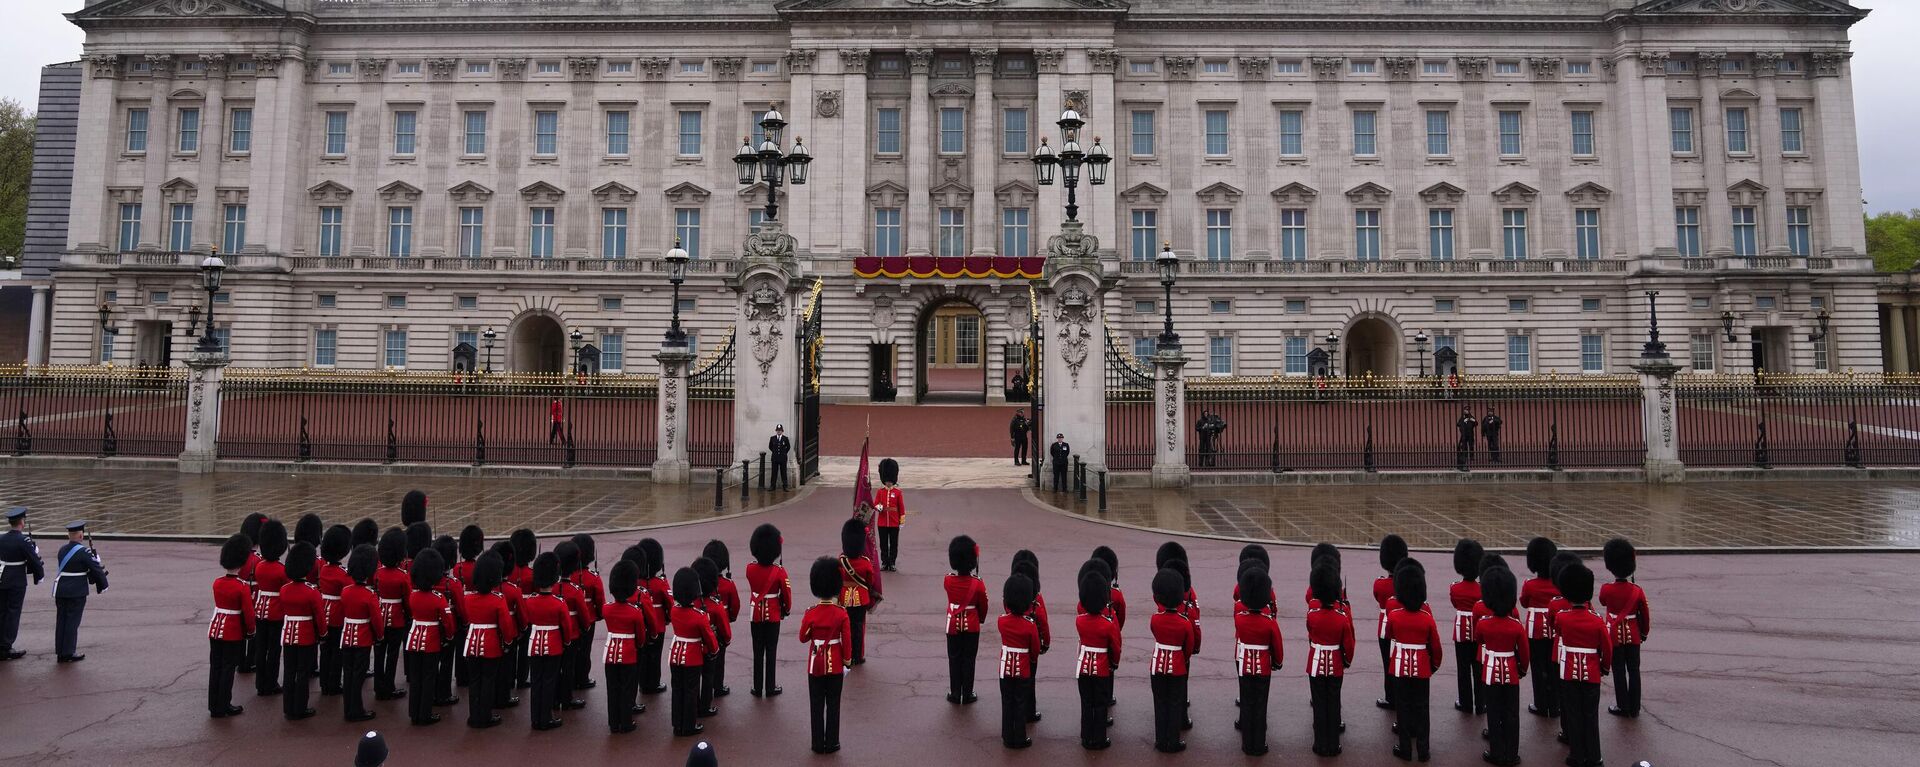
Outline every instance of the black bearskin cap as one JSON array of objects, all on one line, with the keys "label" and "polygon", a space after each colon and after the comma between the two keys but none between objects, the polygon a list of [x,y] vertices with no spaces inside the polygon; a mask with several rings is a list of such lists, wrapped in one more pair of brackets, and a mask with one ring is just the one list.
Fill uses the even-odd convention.
[{"label": "black bearskin cap", "polygon": [[560,578],[560,565],[555,552],[544,552],[534,558],[532,565],[532,584],[536,590],[550,590],[557,584]]},{"label": "black bearskin cap", "polygon": [[381,531],[377,524],[369,518],[364,518],[351,527],[352,545],[356,547],[362,545],[377,545]]},{"label": "black bearskin cap", "polygon": [[[1079,589],[1079,606],[1089,614],[1099,614],[1108,608],[1111,599],[1110,582],[1097,571],[1086,571],[1083,567],[1083,573],[1078,583]],[[1089,564],[1098,561],[1089,559]]]},{"label": "black bearskin cap", "polygon": [[1037,593],[1040,588],[1039,568],[1035,560],[1018,560],[1013,563],[1012,573],[1025,576],[1032,585]]},{"label": "black bearskin cap", "polygon": [[505,564],[499,554],[491,551],[482,554],[476,559],[469,587],[471,593],[489,593],[495,591],[500,585],[506,571]]},{"label": "black bearskin cap", "polygon": [[1117,580],[1117,575],[1119,563],[1117,555],[1110,547],[1103,545],[1097,547],[1092,551],[1091,556],[1102,561],[1107,565],[1110,575]]},{"label": "black bearskin cap", "polygon": [[1453,555],[1453,566],[1456,573],[1466,580],[1471,581],[1477,578],[1481,569],[1480,561],[1484,555],[1484,550],[1481,544],[1472,538],[1464,538],[1457,542]]},{"label": "black bearskin cap", "polygon": [[1591,601],[1594,593],[1594,574],[1583,563],[1576,561],[1569,564],[1560,572],[1557,585],[1563,597],[1573,605],[1585,604]]},{"label": "black bearskin cap", "polygon": [[1258,561],[1263,569],[1269,569],[1271,564],[1268,552],[1264,546],[1257,544],[1247,544],[1240,552],[1239,559],[1242,563],[1252,559]]},{"label": "black bearskin cap", "polygon": [[249,547],[256,545],[260,537],[261,528],[268,519],[266,515],[255,511],[244,516],[240,528],[240,534],[246,536],[249,541]]},{"label": "black bearskin cap", "polygon": [[305,542],[311,544],[317,548],[320,544],[324,529],[324,525],[320,517],[315,514],[308,513],[301,516],[295,526],[292,537],[294,541]]},{"label": "black bearskin cap", "polygon": [[283,523],[276,520],[269,520],[262,525],[260,532],[260,537],[257,542],[262,558],[268,561],[279,561],[285,553],[289,544],[287,531]]},{"label": "black bearskin cap", "polygon": [[1526,548],[1526,567],[1537,577],[1547,577],[1549,568],[1552,560],[1557,551],[1557,547],[1553,541],[1544,537],[1536,537],[1528,541]]},{"label": "black bearskin cap", "polygon": [[652,569],[648,562],[645,551],[642,547],[637,544],[628,547],[622,552],[620,561],[633,563],[637,569],[637,580],[644,581],[648,579]]},{"label": "black bearskin cap", "polygon": [[220,566],[225,570],[238,570],[244,566],[252,553],[252,541],[243,532],[232,535],[222,544],[219,555]]},{"label": "black bearskin cap", "polygon": [[1329,561],[1321,560],[1312,568],[1309,578],[1309,583],[1313,598],[1319,602],[1322,608],[1330,609],[1338,606],[1341,588],[1339,571]]},{"label": "black bearskin cap", "polygon": [[503,568],[503,579],[518,566],[530,566],[531,559],[525,562],[518,560],[514,547],[507,541],[499,541],[489,548],[488,552],[499,558]]},{"label": "black bearskin cap", "polygon": [[1321,542],[1315,545],[1311,551],[1309,559],[1311,566],[1317,566],[1323,560],[1329,560],[1337,572],[1341,564],[1341,555],[1338,547],[1330,543]]},{"label": "black bearskin cap", "polygon": [[401,522],[403,526],[409,526],[418,522],[425,522],[427,517],[427,494],[417,489],[408,492],[404,497],[401,504]]},{"label": "black bearskin cap", "polygon": [[313,544],[303,541],[293,544],[288,552],[285,570],[289,580],[304,580],[312,573],[315,563],[317,552]]},{"label": "black bearskin cap", "polygon": [[663,547],[657,540],[649,537],[640,539],[636,544],[645,554],[644,563],[651,567],[651,572],[643,570],[642,576],[648,579],[664,576],[666,572]]},{"label": "black bearskin cap", "polygon": [[550,552],[556,556],[560,577],[570,576],[581,568],[580,551],[571,540],[559,542]]},{"label": "black bearskin cap", "polygon": [[722,575],[730,577],[731,573],[730,560],[730,553],[727,546],[723,541],[716,539],[710,539],[702,549],[702,557],[712,561]]},{"label": "black bearskin cap", "polygon": [[1036,585],[1026,576],[1017,572],[1008,577],[1003,588],[1003,603],[1008,613],[1017,615],[1024,614],[1033,607]]},{"label": "black bearskin cap", "polygon": [[1402,537],[1396,534],[1389,534],[1381,540],[1379,547],[1379,561],[1382,569],[1390,574],[1395,571],[1401,561],[1408,557],[1408,545]]},{"label": "black bearskin cap", "polygon": [[688,607],[703,596],[700,578],[691,567],[682,567],[675,571],[671,581],[673,599],[679,606]]},{"label": "black bearskin cap", "polygon": [[455,539],[447,535],[441,535],[434,539],[429,548],[439,555],[443,564],[450,568],[452,563],[457,562],[459,558]]},{"label": "black bearskin cap", "polygon": [[1017,567],[1020,563],[1025,562],[1031,563],[1037,568],[1038,562],[1037,555],[1029,549],[1019,549],[1011,556],[1011,565]]},{"label": "black bearskin cap", "polygon": [[1192,590],[1192,580],[1189,566],[1186,560],[1176,558],[1168,561],[1164,569],[1174,571],[1181,579],[1181,586],[1183,599],[1186,592]]},{"label": "black bearskin cap", "polygon": [[421,552],[431,547],[433,542],[433,536],[431,526],[424,522],[409,524],[405,530],[406,540],[406,552],[409,559],[415,557]]},{"label": "black bearskin cap", "polygon": [[1630,578],[1637,570],[1635,546],[1625,538],[1614,538],[1605,542],[1603,550],[1604,567],[1617,578],[1622,579]]},{"label": "black bearskin cap", "polygon": [[525,528],[520,528],[513,531],[508,538],[513,556],[511,561],[524,565],[528,565],[539,551],[538,541],[532,530]]},{"label": "black bearskin cap", "polygon": [[1153,577],[1151,587],[1155,604],[1164,609],[1171,610],[1178,608],[1183,602],[1186,589],[1185,580],[1180,573],[1169,568],[1162,568]]},{"label": "black bearskin cap", "polygon": [[978,570],[978,547],[972,538],[966,535],[959,535],[951,539],[948,548],[949,564],[955,574],[960,575],[968,575]]},{"label": "black bearskin cap", "polygon": [[580,567],[585,567],[597,561],[597,554],[594,540],[591,535],[583,533],[572,536],[571,541],[577,549],[579,557]]},{"label": "black bearskin cap", "polygon": [[819,557],[812,563],[809,575],[810,592],[817,598],[823,600],[832,600],[840,595],[843,584],[843,572],[839,564],[832,557]]},{"label": "black bearskin cap", "polygon": [[467,525],[460,531],[459,540],[459,555],[464,559],[473,559],[478,557],[486,547],[483,529],[476,525]]},{"label": "black bearskin cap", "polygon": [[1252,569],[1258,569],[1265,570],[1267,566],[1259,560],[1254,558],[1239,559],[1235,574],[1235,583],[1237,584],[1240,577]]},{"label": "black bearskin cap", "polygon": [[1273,603],[1272,583],[1265,569],[1256,566],[1245,569],[1239,577],[1240,602],[1248,611],[1259,612]]},{"label": "black bearskin cap", "polygon": [[1157,550],[1155,556],[1155,568],[1164,570],[1168,561],[1177,559],[1184,560],[1188,557],[1183,546],[1177,542],[1169,541],[1162,544]]},{"label": "black bearskin cap", "polygon": [[1577,554],[1569,550],[1559,550],[1554,556],[1549,566],[1548,573],[1549,580],[1557,589],[1559,586],[1560,576],[1565,569],[1574,564],[1580,563],[1581,559]]},{"label": "black bearskin cap", "polygon": [[718,565],[703,556],[696,559],[689,565],[698,577],[700,584],[700,592],[704,595],[710,595],[716,592],[720,576]]},{"label": "black bearskin cap", "polygon": [[351,539],[351,532],[346,526],[336,525],[325,531],[319,548],[322,558],[328,562],[338,565],[344,557],[348,555],[353,546]]},{"label": "black bearskin cap", "polygon": [[857,519],[848,519],[843,523],[840,533],[842,554],[850,558],[862,556],[866,553],[866,533],[864,525]]},{"label": "black bearskin cap", "polygon": [[1484,578],[1485,574],[1493,569],[1508,569],[1511,576],[1511,569],[1503,556],[1496,553],[1487,553],[1482,555],[1480,566],[1481,577]]},{"label": "black bearskin cap", "polygon": [[1076,582],[1090,573],[1099,575],[1106,583],[1111,584],[1114,579],[1107,563],[1099,558],[1089,558],[1081,567],[1076,576]]},{"label": "black bearskin cap", "polygon": [[771,524],[761,524],[752,531],[749,542],[749,552],[757,563],[770,566],[780,559],[783,549],[783,541],[781,533],[778,528]]},{"label": "black bearskin cap", "polygon": [[430,590],[446,577],[446,565],[440,554],[431,548],[427,548],[419,553],[413,560],[410,573],[412,584],[416,590]]},{"label": "black bearskin cap", "polygon": [[1412,611],[1418,611],[1425,605],[1427,598],[1427,584],[1423,567],[1418,564],[1417,560],[1407,559],[1394,572],[1392,578],[1394,593],[1403,608]]},{"label": "black bearskin cap", "polygon": [[887,484],[897,484],[899,477],[899,465],[897,461],[891,458],[885,458],[879,464],[879,474],[881,482]]},{"label": "black bearskin cap", "polygon": [[376,550],[378,559],[380,564],[389,567],[399,567],[406,558],[407,542],[407,535],[401,528],[388,528],[379,539]]},{"label": "black bearskin cap", "polygon": [[1515,576],[1510,570],[1501,567],[1487,570],[1481,574],[1482,600],[1493,615],[1506,618],[1513,613],[1517,597],[1517,585]]},{"label": "black bearskin cap", "polygon": [[616,602],[628,602],[638,590],[639,568],[637,564],[631,561],[622,560],[615,563],[608,574],[608,592]]},{"label": "black bearskin cap", "polygon": [[363,544],[354,547],[347,558],[346,571],[353,582],[365,585],[373,577],[378,565],[378,556],[375,546]]}]

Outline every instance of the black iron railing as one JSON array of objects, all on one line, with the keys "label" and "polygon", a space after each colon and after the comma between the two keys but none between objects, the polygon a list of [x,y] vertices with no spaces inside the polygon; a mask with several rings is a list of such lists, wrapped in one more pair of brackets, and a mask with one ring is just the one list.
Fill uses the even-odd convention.
[{"label": "black iron railing", "polygon": [[187,396],[187,371],[183,368],[130,368],[106,366],[0,366],[0,452],[16,455],[176,456],[184,449]]},{"label": "black iron railing", "polygon": [[736,335],[730,328],[725,345],[711,358],[699,361],[689,374],[687,415],[689,460],[694,467],[724,467],[732,464],[735,442],[733,412],[735,392]]},{"label": "black iron railing", "polygon": [[1761,373],[1750,375],[1682,375],[1676,384],[1678,435],[1683,464],[1726,467],[1823,466],[1920,466],[1920,378],[1909,374],[1834,374],[1794,375]]},{"label": "black iron railing", "polygon": [[1145,470],[1152,466],[1155,453],[1154,374],[1151,368],[1136,361],[1131,353],[1117,347],[1110,331],[1106,337],[1106,458],[1108,467],[1113,470]]}]

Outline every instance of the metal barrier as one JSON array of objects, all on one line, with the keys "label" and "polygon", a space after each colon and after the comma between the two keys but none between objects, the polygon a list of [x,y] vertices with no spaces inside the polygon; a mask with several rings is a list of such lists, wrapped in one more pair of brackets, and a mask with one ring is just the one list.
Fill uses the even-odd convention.
[{"label": "metal barrier", "polygon": [[1155,456],[1154,413],[1155,373],[1137,362],[1131,353],[1117,348],[1110,332],[1107,338],[1107,356],[1105,413],[1106,423],[1105,447],[1107,466],[1115,470],[1145,470],[1151,467]]},{"label": "metal barrier", "polygon": [[1677,429],[1682,463],[1692,466],[1727,467],[1822,466],[1920,466],[1920,378],[1910,374],[1764,374],[1749,375],[1690,375],[1677,378]]},{"label": "metal barrier", "polygon": [[726,342],[713,357],[698,364],[691,371],[687,382],[688,406],[689,412],[686,417],[689,461],[693,467],[723,467],[731,464],[735,445],[734,420],[736,341],[734,332],[729,329]]},{"label": "metal barrier", "polygon": [[178,456],[185,442],[187,370],[183,368],[130,368],[107,366],[15,366],[0,366],[0,452],[15,455]]}]

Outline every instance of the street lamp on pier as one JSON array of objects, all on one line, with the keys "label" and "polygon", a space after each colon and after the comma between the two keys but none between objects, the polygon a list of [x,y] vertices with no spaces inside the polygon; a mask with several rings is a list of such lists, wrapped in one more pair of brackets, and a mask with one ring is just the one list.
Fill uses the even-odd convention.
[{"label": "street lamp on pier", "polygon": [[791,152],[782,152],[780,131],[788,124],[776,107],[769,109],[758,124],[766,136],[757,148],[752,145],[750,137],[743,137],[743,143],[734,157],[737,167],[739,185],[746,186],[755,183],[756,177],[767,184],[767,198],[764,217],[767,222],[776,221],[778,209],[777,196],[779,187],[789,179],[793,185],[804,185],[807,180],[807,169],[813,158],[806,150],[801,139],[796,138]]},{"label": "street lamp on pier", "polygon": [[672,303],[671,324],[665,335],[665,346],[676,347],[683,351],[687,345],[687,336],[681,326],[680,317],[680,290],[685,278],[685,273],[690,256],[677,238],[674,247],[667,251],[665,258],[669,268],[669,280],[672,286]]},{"label": "street lamp on pier", "polygon": [[1169,241],[1163,244],[1163,248],[1156,260],[1163,289],[1163,329],[1158,338],[1157,351],[1163,353],[1180,351],[1181,343],[1179,335],[1175,332],[1171,310],[1172,295],[1171,291],[1175,283],[1179,260]]},{"label": "street lamp on pier", "polygon": [[201,262],[200,267],[204,289],[207,295],[206,325],[196,350],[203,353],[220,353],[221,345],[215,333],[214,307],[215,297],[221,286],[223,273],[226,267],[224,261],[219,257],[217,249]]},{"label": "street lamp on pier", "polygon": [[1061,129],[1063,142],[1057,154],[1045,136],[1031,158],[1036,168],[1037,183],[1044,186],[1053,184],[1057,167],[1067,192],[1066,209],[1067,221],[1077,221],[1078,208],[1076,190],[1084,165],[1089,185],[1102,185],[1106,183],[1107,168],[1112,158],[1096,136],[1090,149],[1083,150],[1078,139],[1078,131],[1086,124],[1077,110],[1065,109],[1056,124]]}]

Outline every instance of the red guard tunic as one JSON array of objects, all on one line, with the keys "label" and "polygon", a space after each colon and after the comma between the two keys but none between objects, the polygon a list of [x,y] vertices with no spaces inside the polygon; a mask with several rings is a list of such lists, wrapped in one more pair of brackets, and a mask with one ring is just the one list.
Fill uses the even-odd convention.
[{"label": "red guard tunic", "polygon": [[720,646],[710,618],[706,612],[695,607],[675,605],[670,612],[671,639],[669,657],[670,666],[699,667],[704,665],[705,656],[718,652]]},{"label": "red guard tunic", "polygon": [[341,647],[366,648],[384,636],[386,626],[380,619],[380,603],[374,592],[365,586],[357,583],[348,586],[342,593],[340,607],[343,621]]},{"label": "red guard tunic", "polygon": [[602,616],[606,624],[607,632],[604,644],[603,659],[606,665],[633,665],[638,663],[638,645],[642,638],[653,633],[648,620],[648,609],[631,603],[614,602],[607,605]]},{"label": "red guard tunic", "polygon": [[1127,612],[1124,594],[1116,581],[1110,589],[1110,602],[1108,611],[1112,616],[1117,627],[1123,630],[1126,622]]},{"label": "red guard tunic", "polygon": [[1519,597],[1519,606],[1522,611],[1523,624],[1526,629],[1528,639],[1551,639],[1553,635],[1550,621],[1549,604],[1560,595],[1548,579],[1541,578],[1532,578],[1523,583]]},{"label": "red guard tunic", "polygon": [[1075,625],[1079,639],[1076,673],[1076,677],[1110,677],[1120,655],[1122,645],[1121,632],[1115,619],[1104,612],[1098,615],[1081,614],[1076,617]]},{"label": "red guard tunic", "polygon": [[[523,631],[526,624],[521,612],[523,601],[527,593],[515,584],[504,580],[494,594],[500,596],[517,630],[513,636],[517,639]],[[515,641],[509,638],[509,642]]]},{"label": "red guard tunic", "polygon": [[[435,587],[435,591],[447,604],[448,609],[458,625],[466,622],[462,597],[465,591],[460,581],[449,575],[443,578]],[[453,634],[446,634],[443,639],[450,641],[454,640]]]},{"label": "red guard tunic", "polygon": [[1039,643],[1038,652],[1043,654],[1049,650],[1051,645],[1051,638],[1050,621],[1043,595],[1036,594],[1029,616],[1035,623],[1039,636]]},{"label": "red guard tunic", "polygon": [[1376,635],[1380,640],[1389,638],[1387,626],[1388,616],[1400,606],[1394,594],[1391,577],[1375,578],[1372,587],[1373,595],[1379,608],[1376,627],[1377,631]]},{"label": "red guard tunic", "polygon": [[256,620],[270,621],[279,621],[283,619],[280,597],[288,581],[284,565],[276,561],[262,561],[255,570],[255,584],[251,608]]},{"label": "red guard tunic", "polygon": [[326,626],[321,618],[323,609],[319,592],[305,582],[295,581],[283,587],[279,601],[283,624],[279,640],[283,646],[305,647],[314,645],[325,632]]},{"label": "red guard tunic", "polygon": [[[576,637],[592,630],[593,625],[592,610],[589,605],[584,591],[569,581],[562,581],[556,585],[553,595],[559,598],[564,609],[563,622],[568,623],[574,629],[565,635],[564,642],[570,644]],[[538,594],[528,594],[523,597],[521,604],[521,623],[527,626],[530,633],[535,622],[527,612],[528,603],[535,600]],[[530,634],[530,641],[540,639]]]},{"label": "red guard tunic", "polygon": [[723,576],[717,582],[715,592],[711,597],[725,608],[726,622],[730,624],[737,620],[742,608],[736,583],[731,579]]},{"label": "red guard tunic", "polygon": [[1281,667],[1284,654],[1280,629],[1274,616],[1264,611],[1249,611],[1242,609],[1236,612],[1235,619],[1236,649],[1234,653],[1239,676],[1271,676],[1272,672]]},{"label": "red guard tunic", "polygon": [[1150,630],[1155,642],[1149,673],[1183,676],[1188,673],[1188,658],[1200,651],[1201,637],[1198,624],[1178,612],[1163,610],[1154,614],[1150,620]]},{"label": "red guard tunic", "polygon": [[1585,605],[1577,605],[1560,614],[1556,623],[1557,638],[1556,651],[1562,680],[1598,684],[1611,670],[1613,645],[1605,620],[1596,615]]},{"label": "red guard tunic", "polygon": [[847,669],[848,651],[846,647],[851,642],[851,626],[849,617],[843,608],[832,602],[821,602],[805,611],[802,617],[797,638],[808,647],[807,667],[809,676],[827,676],[844,674]]},{"label": "red guard tunic", "polygon": [[1608,614],[1609,633],[1615,645],[1638,645],[1644,640],[1650,630],[1650,611],[1645,592],[1631,581],[1618,580],[1601,586],[1599,593],[1599,600]]},{"label": "red guard tunic", "polygon": [[522,619],[529,634],[528,655],[538,657],[559,656],[579,635],[579,624],[570,613],[567,600],[550,592],[539,592],[523,599],[521,606]]},{"label": "red guard tunic", "polygon": [[528,564],[522,563],[514,568],[504,580],[511,583],[522,595],[535,592],[532,581],[532,570]]},{"label": "red guard tunic", "polygon": [[749,588],[749,622],[781,622],[791,611],[791,587],[788,572],[781,565],[764,565],[754,562],[746,566],[746,577]]},{"label": "red guard tunic", "polygon": [[499,592],[478,593],[469,591],[462,599],[468,623],[466,636],[463,640],[463,654],[468,657],[497,658],[502,656],[504,648],[518,637],[518,627],[506,597]]},{"label": "red guard tunic", "polygon": [[582,629],[590,629],[591,624],[599,622],[606,599],[604,581],[599,574],[583,569],[573,574],[569,579],[582,593],[583,603],[586,609],[583,613],[586,625]]},{"label": "red guard tunic", "polygon": [[723,599],[717,594],[706,597],[702,600],[704,611],[708,613],[719,647],[723,649],[731,644],[733,638],[731,626]]},{"label": "red guard tunic", "polygon": [[372,585],[378,597],[381,623],[387,631],[397,631],[405,628],[407,620],[407,600],[411,590],[410,578],[406,570],[401,568],[380,566],[372,579]]},{"label": "red guard tunic", "polygon": [[1351,665],[1354,658],[1356,640],[1351,615],[1339,609],[1321,609],[1317,608],[1307,613],[1306,624],[1309,653],[1306,668],[1306,675],[1314,677],[1343,677],[1345,668]]},{"label": "red guard tunic", "polygon": [[655,608],[656,625],[663,626],[667,624],[668,612],[673,604],[672,600],[671,587],[665,578],[657,577],[646,581],[642,584]]},{"label": "red guard tunic", "polygon": [[323,601],[323,617],[326,624],[330,629],[339,629],[342,625],[342,612],[340,608],[341,594],[352,581],[343,568],[336,564],[324,563],[319,570],[318,589]]},{"label": "red guard tunic", "polygon": [[1454,616],[1452,624],[1452,641],[1457,643],[1474,641],[1473,630],[1475,619],[1473,606],[1480,601],[1481,589],[1479,582],[1462,580],[1451,585],[1449,589],[1449,599],[1454,610]]},{"label": "red guard tunic", "polygon": [[229,574],[216,579],[212,585],[214,608],[209,627],[209,638],[214,640],[231,641],[240,641],[255,632],[254,614],[249,608],[250,589],[242,578]]},{"label": "red guard tunic", "polygon": [[1004,614],[997,621],[1001,641],[1000,678],[1024,679],[1033,677],[1033,656],[1044,649],[1037,622],[1031,617],[1031,609],[1028,615]]},{"label": "red guard tunic", "polygon": [[1430,610],[1425,606],[1416,611],[1399,608],[1388,614],[1387,636],[1391,640],[1388,671],[1391,676],[1404,677],[1430,678],[1443,659],[1442,641]]},{"label": "red guard tunic", "polygon": [[663,635],[666,627],[666,615],[654,602],[651,592],[644,588],[637,589],[633,598],[627,603],[644,613],[646,635],[640,638],[643,641],[651,641],[656,638]]},{"label": "red guard tunic", "polygon": [[439,653],[444,643],[452,636],[455,629],[454,612],[446,598],[435,590],[416,590],[408,596],[407,606],[410,622],[404,647],[404,651],[419,653]]},{"label": "red guard tunic", "polygon": [[905,513],[904,494],[897,486],[884,486],[875,493],[873,502],[876,509],[876,526],[890,528],[902,527]]},{"label": "red guard tunic", "polygon": [[[1339,603],[1336,608],[1349,614],[1352,612],[1350,601],[1348,600],[1346,591],[1343,585],[1339,599]],[[1320,609],[1319,602],[1313,596],[1310,586],[1305,593],[1304,601],[1308,610],[1312,611]]]},{"label": "red guard tunic", "polygon": [[462,586],[462,592],[470,584],[473,571],[476,565],[476,561],[471,559],[465,559],[453,565],[450,571],[450,576],[458,581]]},{"label": "red guard tunic", "polygon": [[990,608],[984,583],[976,576],[950,574],[945,577],[943,584],[948,600],[946,630],[947,635],[965,633],[977,633],[981,630],[984,613]]},{"label": "red guard tunic", "polygon": [[[1474,631],[1478,645],[1479,662],[1483,665],[1481,681],[1488,685],[1517,685],[1529,670],[1530,652],[1523,624],[1515,618],[1491,616],[1490,611],[1477,621]],[[1484,604],[1479,609],[1485,611]]]},{"label": "red guard tunic", "polygon": [[843,607],[859,607],[871,605],[881,597],[881,588],[878,578],[878,571],[871,559],[865,556],[851,559],[843,555],[839,559],[845,577],[840,602]]}]

